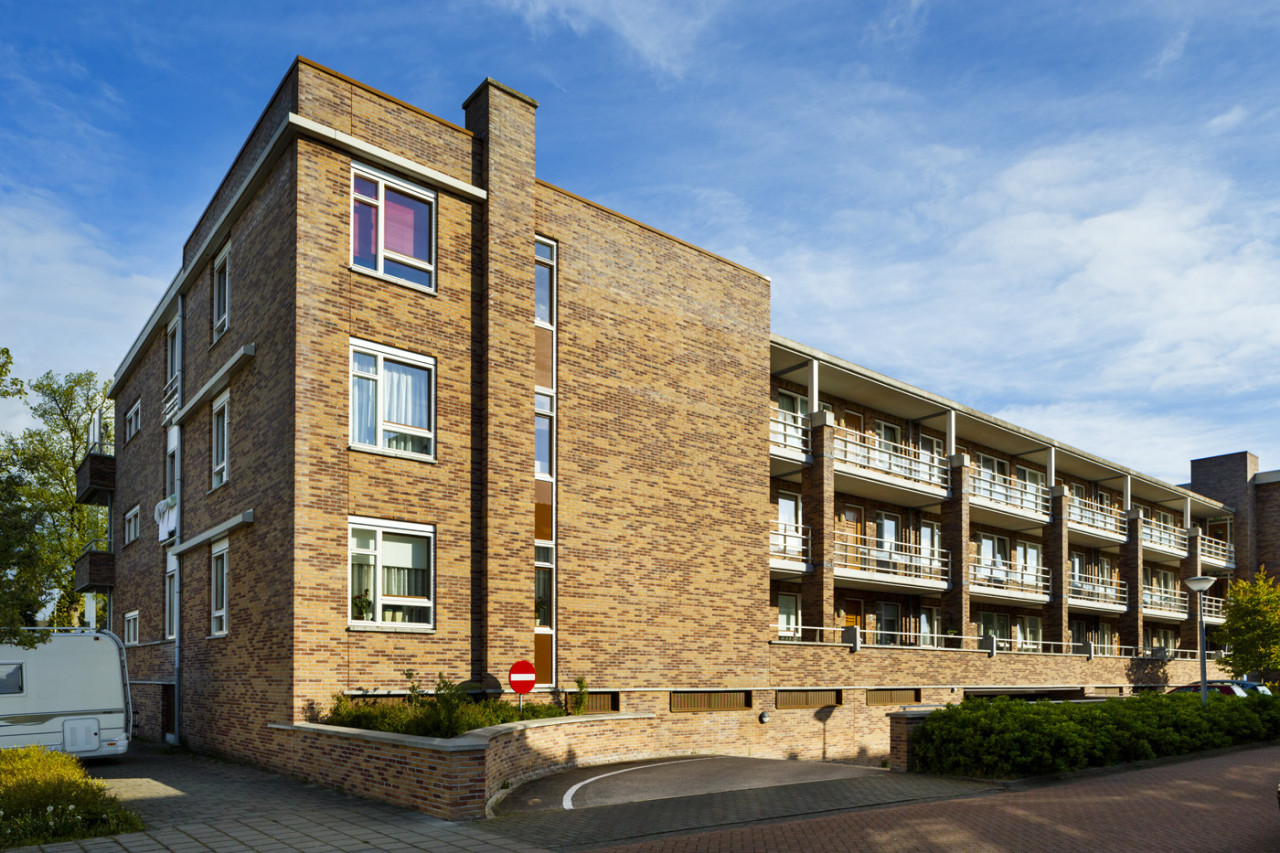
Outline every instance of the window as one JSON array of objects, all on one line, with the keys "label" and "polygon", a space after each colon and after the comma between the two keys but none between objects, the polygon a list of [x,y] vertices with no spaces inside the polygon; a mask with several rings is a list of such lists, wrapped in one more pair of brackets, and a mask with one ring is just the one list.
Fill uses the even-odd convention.
[{"label": "window", "polygon": [[1172,649],[1177,648],[1177,633],[1171,628],[1144,626],[1144,647],[1148,650],[1157,648]]},{"label": "window", "polygon": [[1069,629],[1073,654],[1084,654],[1084,644],[1088,638],[1088,628],[1087,623],[1082,620],[1069,620]]},{"label": "window", "polygon": [[778,639],[791,641],[800,639],[800,607],[798,595],[787,593],[779,593],[778,598]]},{"label": "window", "polygon": [[1017,567],[1017,573],[1019,582],[1022,586],[1039,590],[1041,583],[1042,553],[1040,544],[1023,541],[1018,541],[1016,545]]},{"label": "window", "polygon": [[552,628],[554,617],[554,583],[555,549],[553,544],[535,544],[534,553],[535,571],[534,598],[535,628]]},{"label": "window", "polygon": [[215,263],[212,288],[212,335],[215,342],[227,329],[229,322],[229,277],[228,250],[224,250]]},{"label": "window", "polygon": [[434,526],[358,518],[349,518],[350,594],[350,620],[355,623],[426,628],[434,628]]},{"label": "window", "polygon": [[549,478],[554,477],[555,405],[554,395],[543,392],[535,392],[535,476]]},{"label": "window", "polygon": [[942,641],[940,627],[940,608],[936,607],[926,606],[920,609],[920,618],[919,641],[921,646],[942,646]]},{"label": "window", "polygon": [[876,645],[898,645],[901,628],[899,604],[890,602],[876,602]]},{"label": "window", "polygon": [[1015,650],[1029,652],[1037,652],[1042,650],[1043,638],[1042,617],[1036,616],[1017,616],[1015,628]]},{"label": "window", "polygon": [[0,662],[0,696],[9,695],[22,695],[25,691],[23,673],[23,664],[19,662]]},{"label": "window", "polygon": [[350,346],[351,360],[351,441],[354,446],[376,448],[428,458],[435,458],[434,436],[435,359],[363,341],[352,339]]},{"label": "window", "polygon": [[137,645],[139,636],[139,611],[136,610],[125,614],[124,619],[124,635],[123,640],[125,645]]},{"label": "window", "polygon": [[176,570],[166,572],[165,579],[165,623],[165,639],[172,639],[176,637],[178,617],[178,578]]},{"label": "window", "polygon": [[141,424],[141,400],[139,399],[127,412],[124,425],[125,441],[127,442],[140,430]]},{"label": "window", "polygon": [[227,632],[228,570],[228,539],[223,539],[211,546],[211,625],[210,634],[215,635],[222,635]]},{"label": "window", "polygon": [[177,495],[178,468],[177,459],[177,449],[171,449],[166,453],[165,462],[165,489],[166,497],[173,497]]},{"label": "window", "polygon": [[212,414],[211,448],[212,466],[212,488],[217,488],[228,480],[228,465],[229,443],[228,429],[229,425],[229,392],[223,392],[214,402]]},{"label": "window", "polygon": [[125,514],[123,527],[124,541],[126,545],[138,539],[140,535],[140,507],[136,505]]},{"label": "window", "polygon": [[1100,623],[1098,633],[1098,645],[1096,652],[1103,655],[1110,655],[1115,653],[1116,641],[1116,634],[1114,626],[1108,623]]},{"label": "window", "polygon": [[554,327],[556,320],[556,306],[555,302],[556,282],[557,246],[553,242],[538,238],[535,244],[535,322]]},{"label": "window", "polygon": [[1005,613],[980,612],[978,620],[980,628],[979,634],[983,637],[993,635],[1000,641],[1009,641],[1011,637],[1009,614]]},{"label": "window", "polygon": [[1009,574],[1009,542],[1007,538],[983,533],[979,535],[979,556],[973,568],[975,578],[984,582],[1003,586],[1007,583]]},{"label": "window", "polygon": [[352,265],[378,273],[427,290],[434,290],[434,211],[436,196],[430,191],[398,180],[384,173],[364,167],[352,166]]}]

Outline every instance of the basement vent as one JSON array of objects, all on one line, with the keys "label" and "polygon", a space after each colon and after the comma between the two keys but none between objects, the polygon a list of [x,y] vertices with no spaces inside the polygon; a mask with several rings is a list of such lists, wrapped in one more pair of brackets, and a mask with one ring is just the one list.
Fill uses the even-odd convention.
[{"label": "basement vent", "polygon": [[1123,695],[1123,688],[1118,686],[1114,686],[1112,687],[1095,687],[1093,691],[1094,695],[1103,696],[1119,696]]},{"label": "basement vent", "polygon": [[671,712],[720,711],[746,710],[751,708],[751,698],[750,691],[685,691],[670,693]]},{"label": "basement vent", "polygon": [[904,705],[921,703],[920,690],[911,688],[894,688],[892,689],[867,689],[866,694],[866,705],[871,706]]},{"label": "basement vent", "polygon": [[600,714],[615,713],[619,711],[619,694],[615,692],[593,692],[588,694],[584,714]]},{"label": "basement vent", "polygon": [[781,709],[794,709],[819,708],[842,705],[842,692],[837,689],[830,690],[776,690],[776,708]]}]

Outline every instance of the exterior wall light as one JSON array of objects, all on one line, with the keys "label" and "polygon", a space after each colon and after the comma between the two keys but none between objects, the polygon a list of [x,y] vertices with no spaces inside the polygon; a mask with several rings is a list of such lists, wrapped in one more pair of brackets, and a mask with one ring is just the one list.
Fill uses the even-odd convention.
[{"label": "exterior wall light", "polygon": [[760,713],[758,718],[760,723],[765,724],[769,723],[771,718],[768,711],[764,711]]}]

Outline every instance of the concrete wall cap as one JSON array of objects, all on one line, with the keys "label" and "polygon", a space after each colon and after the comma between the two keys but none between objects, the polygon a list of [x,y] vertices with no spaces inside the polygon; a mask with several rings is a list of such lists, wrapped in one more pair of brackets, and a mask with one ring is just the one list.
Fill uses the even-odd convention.
[{"label": "concrete wall cap", "polygon": [[341,736],[411,747],[447,752],[481,750],[486,748],[492,739],[509,733],[548,726],[565,725],[575,725],[623,720],[652,719],[657,715],[652,713],[618,713],[557,717],[514,722],[473,730],[453,738],[439,738],[407,735],[306,722],[300,722],[291,724],[269,723],[267,728],[279,730],[293,730],[325,735]]}]

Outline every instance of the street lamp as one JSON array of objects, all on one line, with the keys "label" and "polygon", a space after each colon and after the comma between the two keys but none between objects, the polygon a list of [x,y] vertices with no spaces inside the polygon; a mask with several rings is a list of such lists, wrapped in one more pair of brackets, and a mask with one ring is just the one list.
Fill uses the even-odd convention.
[{"label": "street lamp", "polygon": [[1202,705],[1207,704],[1207,670],[1203,605],[1203,595],[1215,582],[1216,578],[1208,576],[1197,576],[1183,579],[1187,587],[1197,594],[1197,604],[1199,639],[1199,649],[1201,680],[1200,692]]}]

